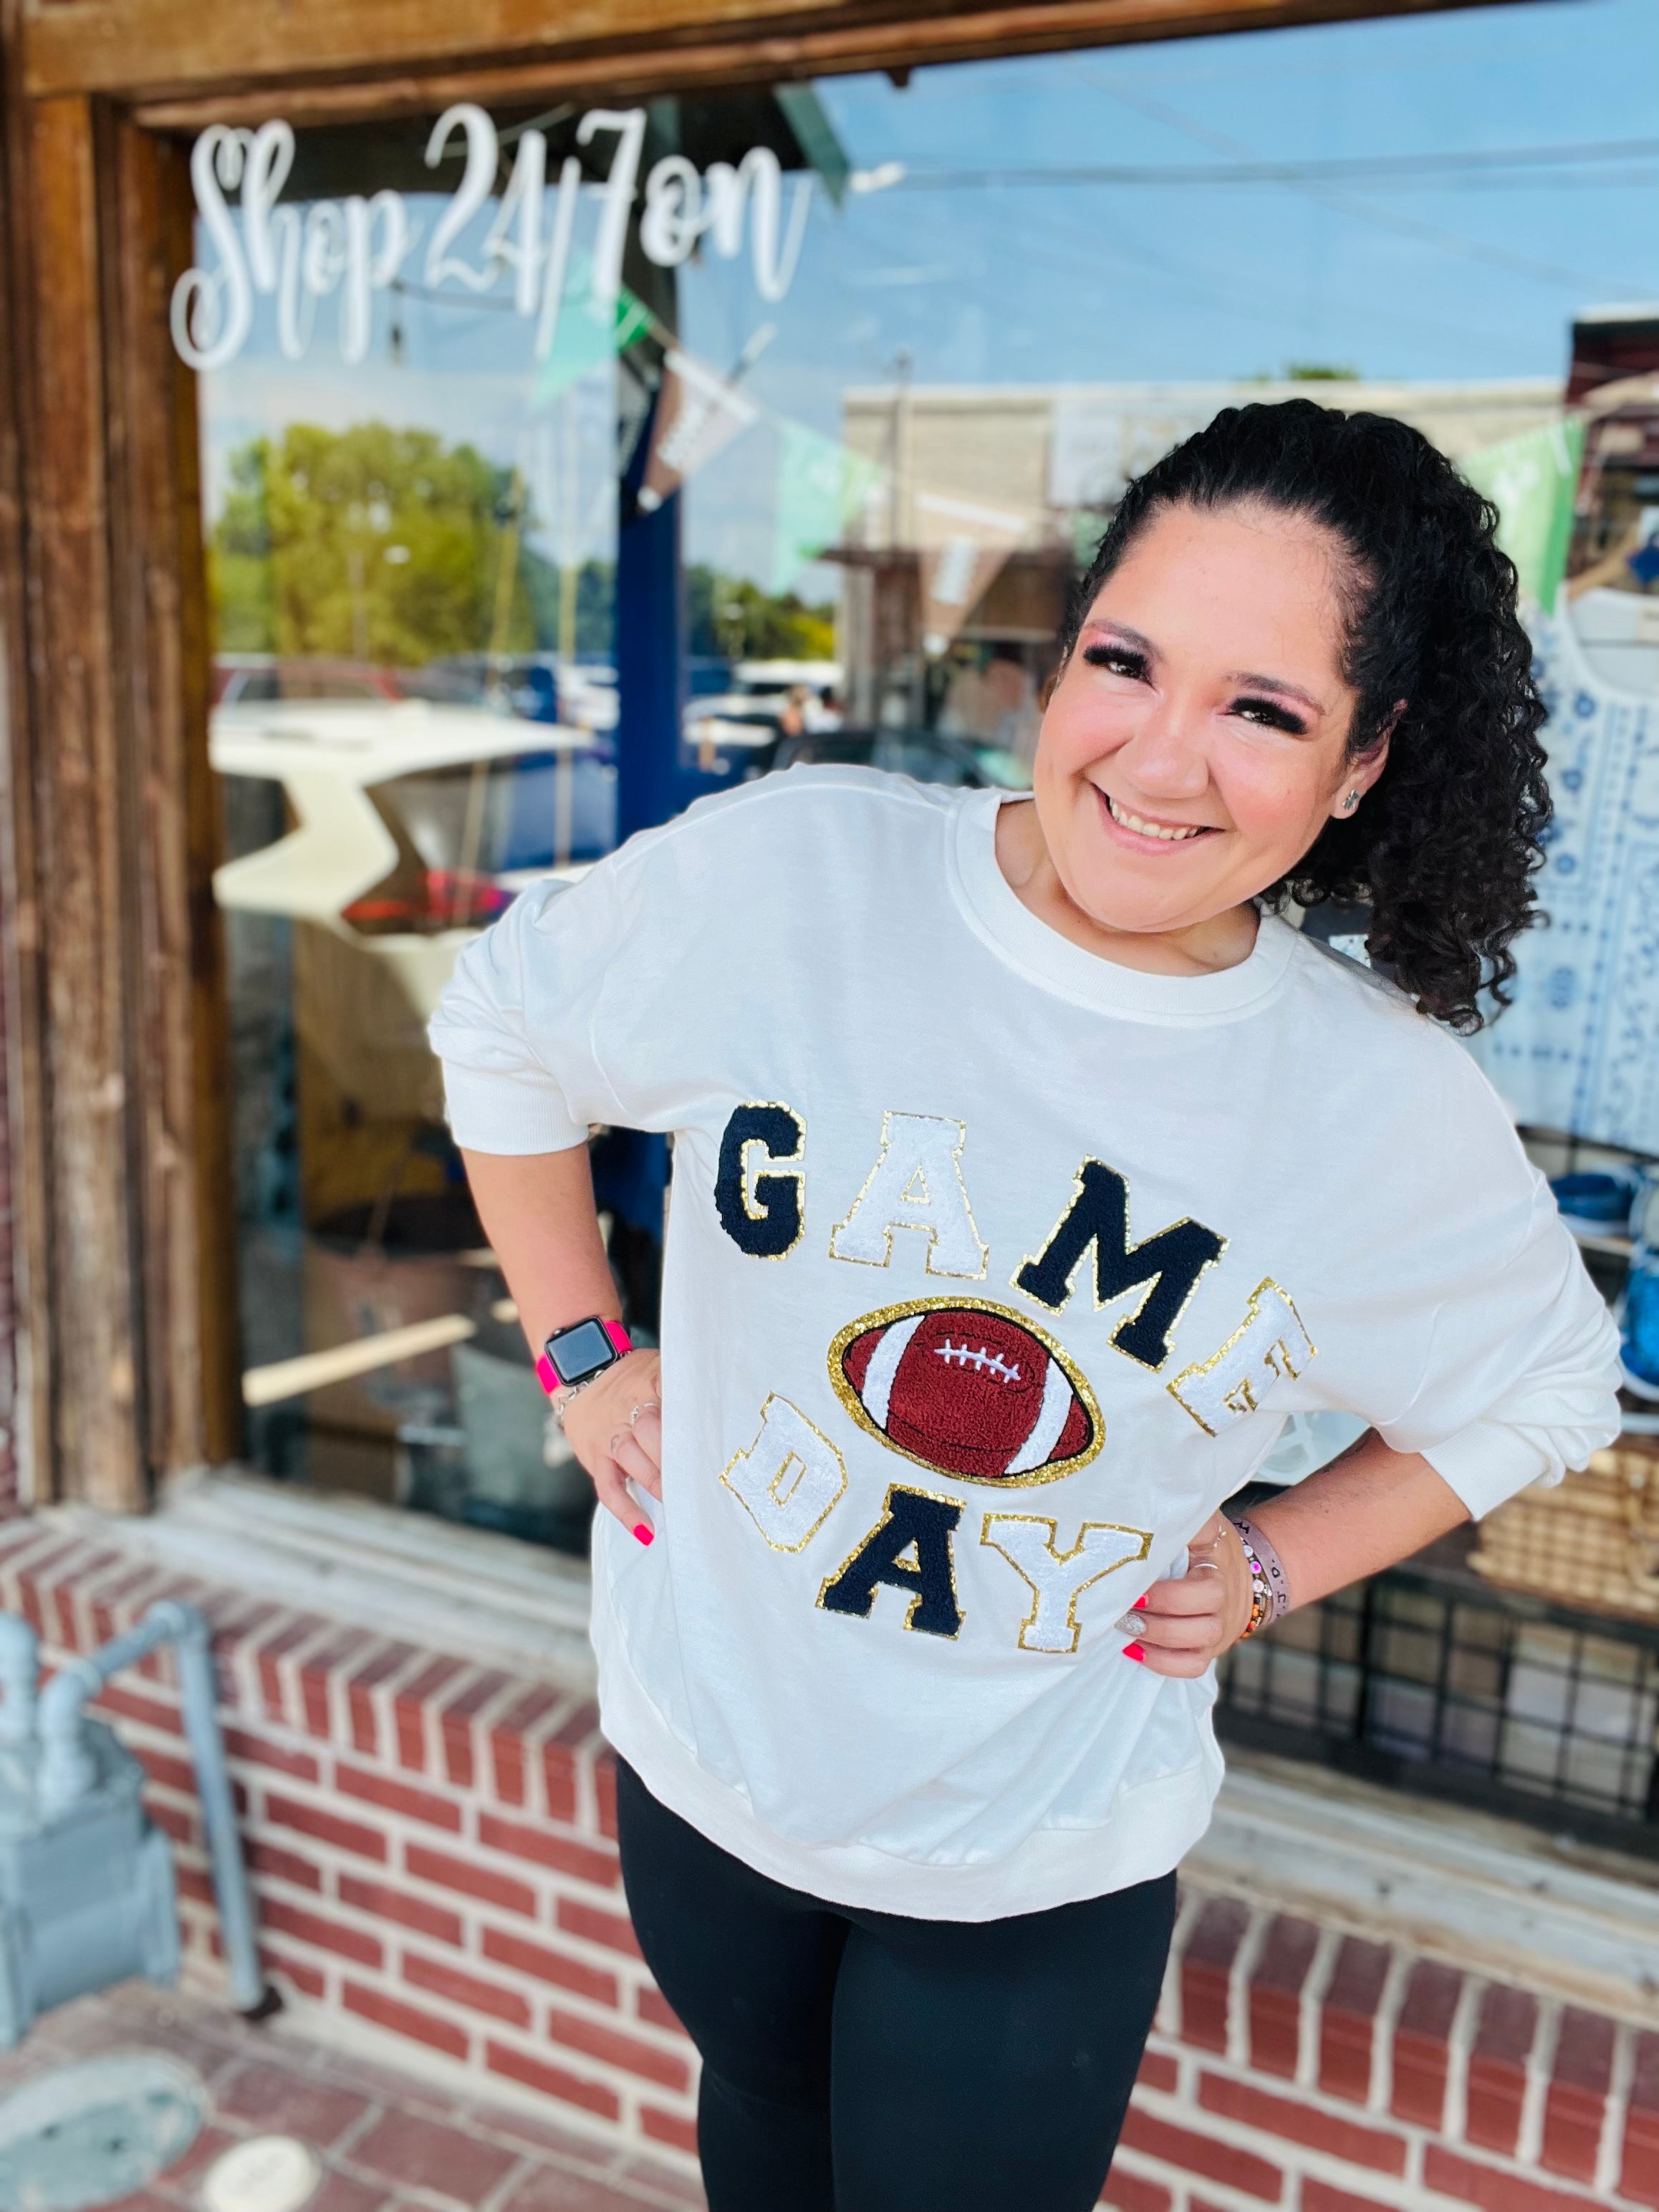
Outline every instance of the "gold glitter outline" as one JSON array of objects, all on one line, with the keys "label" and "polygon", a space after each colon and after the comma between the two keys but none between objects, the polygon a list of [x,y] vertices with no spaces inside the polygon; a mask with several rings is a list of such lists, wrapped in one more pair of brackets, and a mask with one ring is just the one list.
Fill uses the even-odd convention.
[{"label": "gold glitter outline", "polygon": [[[779,1100],[744,1100],[733,1110],[734,1114],[750,1108],[769,1108],[787,1113],[799,1129],[799,1140],[793,1154],[777,1157],[766,1153],[769,1164],[766,1172],[788,1177],[797,1182],[798,1229],[790,1243],[777,1253],[745,1253],[745,1256],[775,1262],[787,1258],[802,1242],[805,1234],[805,1157],[808,1129],[804,1115],[787,1103]],[[745,1218],[755,1223],[763,1223],[770,1218],[756,1211],[750,1202],[749,1152],[751,1146],[764,1146],[763,1139],[754,1137],[744,1139],[739,1156],[739,1199]]]},{"label": "gold glitter outline", "polygon": [[[1089,1381],[1056,1339],[1020,1313],[987,1299],[943,1297],[907,1301],[874,1310],[844,1327],[832,1341],[827,1357],[830,1384],[855,1423],[885,1448],[924,1468],[935,1476],[1002,1490],[1033,1486],[1065,1477],[1091,1462],[1104,1446],[1105,1424]],[[898,1443],[875,1424],[842,1367],[842,1355],[854,1340],[867,1330],[928,1312],[955,1310],[982,1311],[1012,1322],[1040,1341],[1060,1366],[1091,1418],[1094,1432],[1087,1448],[1066,1459],[1022,1474],[980,1477],[945,1469]]]},{"label": "gold glitter outline", "polygon": [[[1218,1435],[1181,1395],[1181,1386],[1213,1370],[1245,1334],[1260,1316],[1262,1296],[1271,1291],[1283,1300],[1301,1334],[1308,1352],[1304,1365],[1319,1355],[1291,1295],[1273,1277],[1267,1277],[1250,1293],[1243,1320],[1208,1359],[1189,1364],[1164,1387],[1174,1399],[1205,1433],[1213,1437]],[[1297,1370],[1292,1370],[1291,1379],[1296,1379]]]},{"label": "gold glitter outline", "polygon": [[[846,1493],[848,1480],[844,1457],[838,1448],[783,1394],[770,1392],[763,1407],[759,1428],[751,1444],[735,1452],[722,1471],[720,1480],[745,1511],[769,1547],[784,1555],[801,1553],[822,1528]],[[775,1402],[787,1405],[794,1414],[833,1455],[840,1472],[840,1484],[826,1506],[797,1543],[786,1545],[775,1541],[769,1534],[747,1499],[729,1478],[738,1460],[749,1457],[756,1451],[765,1432],[769,1410]]]},{"label": "gold glitter outline", "polygon": [[[990,1248],[979,1231],[960,1164],[969,1133],[966,1122],[947,1115],[911,1114],[907,1109],[884,1109],[879,1155],[845,1218],[833,1227],[828,1255],[842,1263],[884,1268],[891,1265],[893,1236],[901,1230],[925,1234],[927,1246],[926,1273],[939,1280],[985,1281],[988,1277]],[[890,1146],[890,1125],[895,1115],[908,1121],[934,1122],[957,1128],[960,1134],[950,1154],[966,1218],[982,1256],[977,1271],[968,1274],[933,1266],[938,1232],[920,1223],[889,1222],[885,1226],[885,1252],[882,1261],[868,1261],[836,1251],[836,1239],[854,1218],[881,1170]]]},{"label": "gold glitter outline", "polygon": [[[1064,1553],[1057,1549],[1058,1521],[1030,1513],[988,1513],[982,1516],[980,1544],[1003,1557],[1034,1595],[1035,1601],[1029,1617],[1021,1624],[1018,1648],[1050,1656],[1076,1655],[1082,1631],[1076,1617],[1076,1606],[1082,1595],[1121,1567],[1143,1562],[1150,1556],[1153,1534],[1127,1525],[1088,1520],[1080,1524],[1078,1542]],[[1068,1601],[1066,1621],[1072,1635],[1069,1655],[1053,1647],[1028,1644],[1026,1632],[1036,1627],[1041,1608],[1042,1593],[1018,1562],[990,1534],[994,1524],[1011,1521],[1024,1522],[1048,1530],[1047,1547],[1059,1565],[1078,1558],[1090,1529],[1106,1529],[1141,1539],[1139,1551],[1109,1563],[1074,1589]]]},{"label": "gold glitter outline", "polygon": [[[902,1488],[910,1494],[957,1509],[957,1518],[947,1537],[945,1547],[952,1602],[958,1623],[953,1632],[917,1631],[936,1636],[941,1640],[957,1640],[966,1617],[959,1597],[954,1540],[961,1527],[962,1516],[966,1510],[959,1500],[942,1498],[915,1485],[895,1480],[888,1484],[879,1519],[869,1528],[837,1568],[823,1578],[814,1606],[830,1613],[824,1601],[828,1589],[847,1572],[859,1555],[892,1516],[891,1502],[895,1492]],[[915,1613],[924,1601],[926,1591],[920,1591],[908,1600],[903,1630],[912,1632]],[[873,1593],[870,1610],[864,1616],[837,1612],[831,1617],[871,1622],[875,1619]],[[897,1589],[898,1585],[887,1583],[881,1586]]]},{"label": "gold glitter outline", "polygon": [[[1158,1275],[1150,1279],[1137,1303],[1119,1319],[1108,1340],[1110,1347],[1148,1372],[1157,1374],[1172,1354],[1174,1337],[1206,1273],[1224,1256],[1231,1240],[1191,1215],[1182,1216],[1139,1240],[1133,1236],[1133,1187],[1127,1173],[1093,1156],[1087,1156],[1074,1175],[1072,1194],[1038,1252],[1022,1260],[1010,1280],[1012,1288],[1047,1311],[1061,1311],[1074,1293],[1072,1276],[1066,1278],[1066,1297],[1060,1308],[1049,1307],[1019,1284],[1018,1275],[1025,1267],[1037,1265],[1083,1194],[1084,1170],[1091,1164],[1120,1179],[1125,1190],[1126,1257],[1171,1230],[1190,1224],[1219,1238],[1219,1249],[1200,1269],[1164,1332],[1167,1348],[1164,1358],[1157,1363],[1146,1362],[1116,1341],[1119,1332],[1138,1321],[1159,1279]],[[1116,1307],[1122,1295],[1103,1302],[1097,1295],[1098,1264],[1093,1268],[1092,1308],[1097,1315]]]}]

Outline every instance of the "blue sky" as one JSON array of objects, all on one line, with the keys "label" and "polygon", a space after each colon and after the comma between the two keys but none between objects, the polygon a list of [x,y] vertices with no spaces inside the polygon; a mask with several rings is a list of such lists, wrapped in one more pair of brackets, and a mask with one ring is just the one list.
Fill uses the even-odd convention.
[{"label": "blue sky", "polygon": [[[1374,378],[1455,380],[1561,374],[1575,308],[1659,296],[1659,0],[1539,0],[1531,4],[922,70],[902,90],[881,76],[821,81],[817,92],[855,166],[904,165],[903,183],[832,206],[817,195],[790,296],[771,307],[756,294],[747,260],[708,258],[681,273],[681,331],[690,348],[725,367],[763,321],[779,328],[749,380],[764,407],[833,433],[847,385],[888,381],[902,347],[919,382],[1203,381],[1280,370],[1291,360],[1343,363]],[[389,360],[384,317],[368,361],[343,369],[325,325],[305,363],[282,362],[264,319],[243,360],[205,380],[210,489],[230,444],[286,419],[419,421],[531,466],[544,515],[562,500],[571,450],[580,447],[580,483],[568,511],[585,549],[599,550],[608,528],[607,389],[599,377],[554,429],[530,410],[529,327],[499,312],[412,303],[405,309],[404,360]],[[1085,167],[1164,171],[1626,148],[1567,162],[1364,178],[1303,175],[1285,182],[979,182],[985,173]],[[762,431],[732,447],[687,495],[690,546],[762,574],[769,537],[768,440]],[[968,176],[938,189],[926,180],[943,171]]]},{"label": "blue sky", "polygon": [[[1204,380],[1273,370],[1292,356],[1346,362],[1374,377],[1464,378],[1560,373],[1571,311],[1587,303],[1659,295],[1659,158],[1470,177],[1217,186],[1088,184],[891,191],[819,211],[784,331],[791,351],[830,351],[835,374],[878,377],[907,343],[920,380]],[[879,76],[825,83],[819,93],[859,166],[897,160],[919,171],[1296,162],[1659,142],[1659,9],[1650,0],[1572,0],[921,70],[902,92]]]}]

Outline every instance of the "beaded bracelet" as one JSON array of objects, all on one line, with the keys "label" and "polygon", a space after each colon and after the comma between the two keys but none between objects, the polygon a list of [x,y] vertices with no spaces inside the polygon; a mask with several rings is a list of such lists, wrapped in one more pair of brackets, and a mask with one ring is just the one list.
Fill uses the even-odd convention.
[{"label": "beaded bracelet", "polygon": [[1278,1621],[1290,1608],[1291,1600],[1287,1577],[1277,1551],[1253,1522],[1242,1516],[1232,1522],[1240,1540],[1250,1575],[1252,1598],[1251,1614],[1239,1640],[1250,1637],[1264,1626]]}]

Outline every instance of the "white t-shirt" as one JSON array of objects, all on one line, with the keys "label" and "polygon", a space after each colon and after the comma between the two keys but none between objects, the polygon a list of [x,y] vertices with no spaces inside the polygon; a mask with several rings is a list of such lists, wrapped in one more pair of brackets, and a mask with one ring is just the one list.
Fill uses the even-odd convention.
[{"label": "white t-shirt", "polygon": [[978,1921],[1083,1899],[1165,1873],[1204,1830],[1222,1768],[1209,1722],[1213,1681],[1161,1679],[1123,1656],[1123,1614],[1260,1462],[1294,1409],[1355,1411],[1399,1450],[1424,1453],[1477,1515],[1528,1483],[1553,1480],[1616,1434],[1614,1329],[1487,1081],[1456,1044],[1388,988],[1268,918],[1243,964],[1196,979],[1146,974],[1091,957],[1036,920],[1004,881],[994,853],[999,794],[949,793],[869,772],[824,769],[766,778],[632,841],[574,888],[532,890],[465,952],[432,1027],[459,1144],[500,1155],[573,1147],[599,1121],[675,1134],[663,1299],[664,1495],[650,1548],[597,1516],[593,1623],[605,1731],[660,1800],[751,1867],[821,1899],[919,1917]]}]

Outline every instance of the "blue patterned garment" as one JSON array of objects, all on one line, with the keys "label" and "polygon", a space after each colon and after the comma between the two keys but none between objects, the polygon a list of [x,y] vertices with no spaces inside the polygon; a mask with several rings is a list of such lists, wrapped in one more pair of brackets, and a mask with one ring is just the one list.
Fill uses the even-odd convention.
[{"label": "blue patterned garment", "polygon": [[1521,1122],[1659,1155],[1659,697],[1619,691],[1591,670],[1569,620],[1534,614],[1534,673],[1550,714],[1543,736],[1555,809],[1538,896],[1550,924],[1526,933],[1515,945],[1519,966],[1512,1006],[1469,1046]]}]

